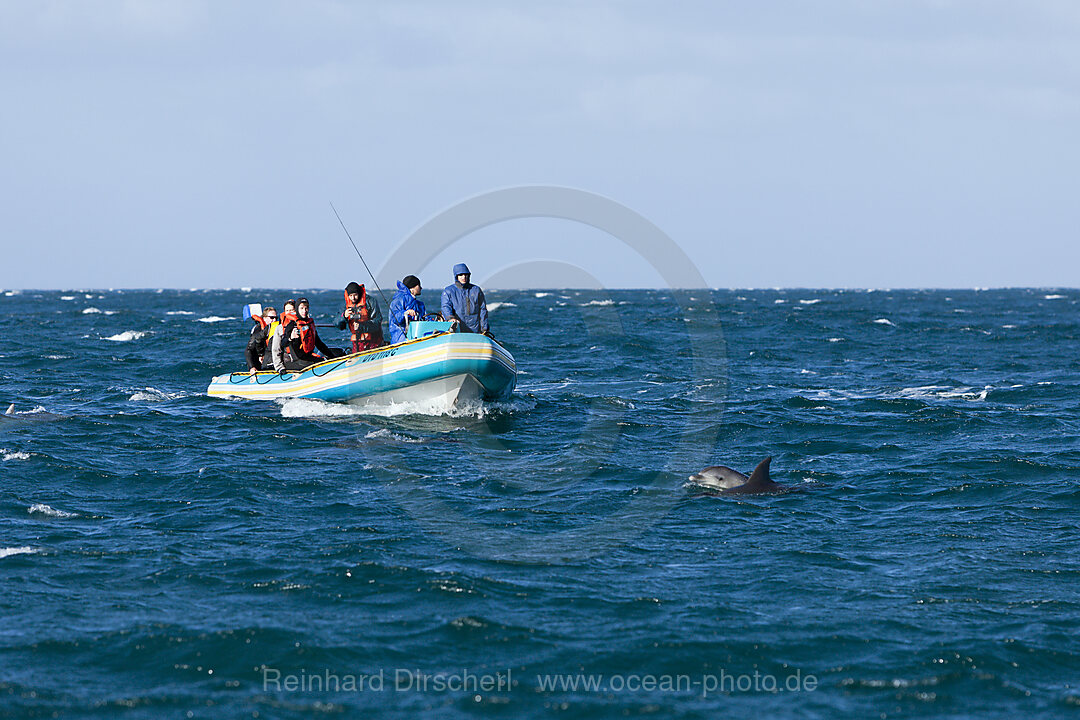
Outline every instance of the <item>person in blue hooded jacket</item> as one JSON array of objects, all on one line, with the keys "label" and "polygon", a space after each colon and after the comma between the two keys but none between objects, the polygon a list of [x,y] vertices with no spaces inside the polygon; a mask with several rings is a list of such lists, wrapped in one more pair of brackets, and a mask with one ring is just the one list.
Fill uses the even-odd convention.
[{"label": "person in blue hooded jacket", "polygon": [[391,344],[402,342],[406,339],[406,327],[409,320],[420,320],[426,315],[426,309],[424,303],[418,300],[422,290],[420,280],[415,275],[409,275],[397,283],[397,291],[390,303],[390,316],[389,323],[391,335]]},{"label": "person in blue hooded jacket", "polygon": [[453,267],[454,282],[443,290],[441,301],[441,309],[444,320],[458,322],[462,330],[477,333],[489,334],[488,314],[483,290],[470,282],[471,272],[465,263],[459,263]]}]

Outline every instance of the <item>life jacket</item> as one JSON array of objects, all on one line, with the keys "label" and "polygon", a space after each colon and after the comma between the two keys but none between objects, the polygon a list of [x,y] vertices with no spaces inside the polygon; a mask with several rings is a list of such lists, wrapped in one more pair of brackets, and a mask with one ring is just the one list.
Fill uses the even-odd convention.
[{"label": "life jacket", "polygon": [[351,300],[349,293],[345,291],[345,298],[346,308],[343,314],[350,330],[354,351],[364,344],[382,344],[382,334],[380,327],[376,333],[360,330],[361,325],[369,322],[370,314],[368,307],[365,287],[361,284],[359,301],[354,305]]},{"label": "life jacket", "polygon": [[260,327],[265,329],[267,327],[267,323],[265,319],[260,315],[253,315],[252,317]]},{"label": "life jacket", "polygon": [[306,318],[295,317],[295,321],[296,325],[300,332],[300,337],[301,345],[305,353],[310,355],[314,354],[315,348],[315,324],[313,318],[310,316]]}]

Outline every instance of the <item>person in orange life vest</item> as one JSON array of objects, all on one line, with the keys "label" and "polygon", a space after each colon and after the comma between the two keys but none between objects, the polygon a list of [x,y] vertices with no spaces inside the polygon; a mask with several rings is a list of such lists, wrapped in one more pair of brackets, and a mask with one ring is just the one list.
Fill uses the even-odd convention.
[{"label": "person in orange life vest", "polygon": [[381,322],[381,311],[377,300],[367,294],[364,286],[350,281],[345,290],[346,307],[336,324],[339,329],[349,328],[351,336],[353,353],[379,347],[384,344]]},{"label": "person in orange life vest", "polygon": [[297,361],[303,362],[305,367],[342,354],[330,348],[319,337],[314,320],[309,314],[309,304],[307,298],[301,298],[297,301],[296,310],[296,317],[284,329],[283,334],[288,340],[288,350]]},{"label": "person in orange life vest", "polygon": [[268,367],[265,358],[274,328],[277,322],[277,313],[274,307],[265,307],[261,316],[255,316],[256,324],[252,329],[249,341],[245,352],[250,374],[253,374]]},{"label": "person in orange life vest", "polygon": [[[306,365],[291,353],[290,339],[299,339],[299,330],[295,327],[296,313],[296,301],[291,299],[285,302],[279,321],[276,325],[270,339],[270,363],[276,372],[297,371],[303,369]],[[289,335],[285,335],[287,326]]]}]

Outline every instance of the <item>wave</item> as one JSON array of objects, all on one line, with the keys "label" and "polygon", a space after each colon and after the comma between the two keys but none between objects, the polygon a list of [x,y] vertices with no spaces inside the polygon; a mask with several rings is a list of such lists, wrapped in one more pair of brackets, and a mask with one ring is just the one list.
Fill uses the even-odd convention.
[{"label": "wave", "polygon": [[74,296],[61,296],[60,299],[62,301],[72,301],[76,299],[76,297]]},{"label": "wave", "polygon": [[85,308],[82,312],[82,314],[97,314],[112,315],[116,314],[116,311],[103,311],[93,306]]},{"label": "wave", "polygon": [[895,323],[890,320],[886,318],[879,318],[872,321],[876,324],[886,325],[896,327]]},{"label": "wave", "polygon": [[196,321],[207,323],[214,323],[221,322],[239,319],[236,317],[224,317],[213,315],[206,317],[200,318]]},{"label": "wave", "polygon": [[167,311],[165,314],[169,316],[192,315],[196,314],[192,311]]},{"label": "wave", "polygon": [[816,304],[821,302],[820,298],[817,299],[799,300],[799,303],[803,305],[811,305]]},{"label": "wave", "polygon": [[896,393],[896,397],[907,399],[959,398],[974,401],[985,401],[992,386],[987,385],[980,391],[970,387],[963,387],[953,388],[946,386],[922,386],[902,389]]},{"label": "wave", "polygon": [[16,547],[0,548],[0,558],[4,558],[15,555],[24,554],[35,554],[40,552],[39,549],[26,546]]},{"label": "wave", "polygon": [[891,390],[851,390],[829,389],[802,390],[796,392],[813,401],[873,400],[938,400],[961,399],[969,401],[984,401],[993,387],[988,385],[981,389],[965,386],[954,387],[948,386],[928,385]]},{"label": "wave", "polygon": [[593,300],[586,303],[581,304],[582,307],[593,306],[610,306],[615,304],[615,301],[610,299],[604,300]]},{"label": "wave", "polygon": [[103,338],[104,340],[118,342],[128,342],[145,337],[148,333],[143,331],[131,331],[129,330],[115,335]]},{"label": "wave", "polygon": [[538,292],[533,295],[537,298],[542,298],[551,296],[551,293],[545,292]]},{"label": "wave", "polygon": [[49,517],[60,518],[67,518],[78,517],[77,513],[69,512],[55,509],[45,504],[37,503],[28,508],[28,514],[41,514]]},{"label": "wave", "polygon": [[3,461],[20,460],[25,460],[30,459],[31,455],[29,453],[18,451],[14,451],[10,452],[0,447],[0,453]]},{"label": "wave", "polygon": [[503,307],[517,307],[515,303],[509,302],[492,302],[487,304],[488,312],[493,312]]},{"label": "wave", "polygon": [[1054,294],[1049,294],[1044,296],[1044,299],[1051,300],[1066,299],[1066,295]]},{"label": "wave", "polygon": [[390,439],[406,443],[420,444],[425,441],[420,438],[416,438],[394,432],[384,428],[379,430],[371,431],[365,435],[365,439]]},{"label": "wave", "polygon": [[159,402],[176,399],[188,396],[188,393],[180,392],[170,392],[162,391],[152,387],[147,387],[135,392],[129,397],[129,401],[134,402]]}]

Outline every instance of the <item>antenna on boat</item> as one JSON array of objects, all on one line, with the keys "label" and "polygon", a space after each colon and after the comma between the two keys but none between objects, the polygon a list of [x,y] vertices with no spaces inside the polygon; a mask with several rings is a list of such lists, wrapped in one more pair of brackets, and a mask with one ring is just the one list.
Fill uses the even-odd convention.
[{"label": "antenna on boat", "polygon": [[387,306],[389,309],[389,302],[374,276],[363,257],[341,218],[331,200],[330,204],[333,211],[357,254],[360,258],[364,266]]}]

